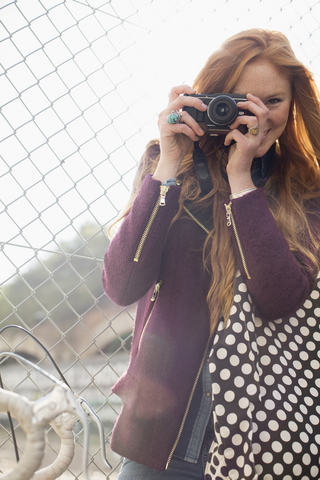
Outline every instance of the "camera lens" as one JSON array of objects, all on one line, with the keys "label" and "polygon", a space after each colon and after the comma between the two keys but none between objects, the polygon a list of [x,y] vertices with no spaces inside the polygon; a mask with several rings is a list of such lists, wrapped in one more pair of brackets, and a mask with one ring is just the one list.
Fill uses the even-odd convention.
[{"label": "camera lens", "polygon": [[214,124],[221,125],[228,125],[232,123],[238,115],[238,108],[236,102],[230,97],[226,95],[219,95],[213,99],[208,105],[207,114],[209,118]]},{"label": "camera lens", "polygon": [[215,112],[217,116],[222,117],[228,115],[230,109],[228,105],[225,103],[220,103],[216,105]]}]

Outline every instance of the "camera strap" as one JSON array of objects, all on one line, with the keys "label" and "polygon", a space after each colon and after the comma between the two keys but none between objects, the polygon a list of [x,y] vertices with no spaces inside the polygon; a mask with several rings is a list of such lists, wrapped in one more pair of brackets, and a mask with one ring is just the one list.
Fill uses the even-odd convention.
[{"label": "camera strap", "polygon": [[[203,195],[206,195],[212,190],[213,186],[208,165],[207,159],[205,154],[199,145],[199,142],[194,142],[193,160],[196,173],[200,186]],[[221,156],[220,161],[220,171],[223,178],[228,184],[228,178],[226,173],[222,165],[222,160],[223,156],[228,149],[228,147],[225,147]]]},{"label": "camera strap", "polygon": [[[261,186],[268,180],[272,172],[275,159],[275,145],[274,143],[262,158],[254,158],[252,165],[252,178],[253,182],[256,187]],[[207,195],[212,190],[213,186],[206,156],[202,149],[200,147],[198,142],[194,142],[193,160],[195,169],[200,186],[203,195]],[[224,148],[220,158],[220,171],[223,178],[228,184],[228,177],[222,163],[223,156],[228,150],[229,146]]]},{"label": "camera strap", "polygon": [[193,157],[193,161],[196,173],[200,186],[202,194],[206,195],[212,190],[213,186],[206,156],[202,149],[200,148],[198,140],[194,144]]}]

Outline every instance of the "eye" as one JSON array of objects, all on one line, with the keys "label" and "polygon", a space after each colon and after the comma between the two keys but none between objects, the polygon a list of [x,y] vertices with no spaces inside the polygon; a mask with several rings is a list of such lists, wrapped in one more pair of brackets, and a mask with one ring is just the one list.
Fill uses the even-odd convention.
[{"label": "eye", "polygon": [[273,99],[269,99],[267,103],[267,104],[274,105],[281,102],[281,99],[279,98],[271,98]]}]

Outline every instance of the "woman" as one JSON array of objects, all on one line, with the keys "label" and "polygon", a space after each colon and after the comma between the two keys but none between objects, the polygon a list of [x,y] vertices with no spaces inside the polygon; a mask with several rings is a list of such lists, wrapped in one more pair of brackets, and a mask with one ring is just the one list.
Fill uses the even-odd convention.
[{"label": "woman", "polygon": [[[266,395],[281,396],[280,405],[286,392],[275,392],[273,383],[284,389],[301,388],[292,380],[284,387],[278,377],[268,382],[273,367],[291,372],[294,379],[299,353],[285,355],[276,329],[288,328],[289,320],[311,294],[319,268],[320,114],[318,91],[310,73],[295,57],[285,36],[280,33],[255,29],[240,33],[229,39],[210,57],[194,82],[194,89],[184,85],[171,90],[168,107],[159,115],[160,140],[149,143],[139,167],[130,203],[123,215],[122,223],[105,256],[103,280],[106,293],[118,304],[125,305],[138,301],[130,361],[127,373],[118,381],[113,390],[123,400],[123,407],[113,432],[112,448],[126,458],[118,479],[203,479],[205,468],[208,478],[286,478],[315,478],[318,461],[314,446],[319,439],[310,424],[309,442],[303,442],[300,452],[291,433],[284,443],[279,438],[299,410],[299,400],[278,419],[273,399],[263,400]],[[190,113],[188,106],[199,112],[207,112],[207,106],[195,93],[214,93],[218,92],[244,95],[243,100],[236,106],[246,114],[237,116],[225,135],[209,136]],[[202,193],[192,160],[193,142],[198,142],[207,159],[211,182],[209,193]],[[312,384],[310,398],[320,394],[319,384],[316,379]],[[297,468],[289,460],[295,453],[304,456]],[[312,418],[316,425],[320,415],[313,402]],[[264,348],[273,351],[271,360],[267,362]],[[301,351],[310,337],[304,337],[298,346]],[[280,339],[295,333],[281,330]],[[302,432],[303,425],[300,421],[296,435]],[[259,327],[268,329],[262,336]]]}]

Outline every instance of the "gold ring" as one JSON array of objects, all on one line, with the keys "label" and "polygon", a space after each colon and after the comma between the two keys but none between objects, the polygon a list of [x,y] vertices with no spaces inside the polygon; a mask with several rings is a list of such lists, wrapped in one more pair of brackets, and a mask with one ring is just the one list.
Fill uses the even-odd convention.
[{"label": "gold ring", "polygon": [[257,126],[252,126],[254,127],[250,127],[248,130],[248,131],[250,134],[255,136],[259,134],[259,127]]}]

